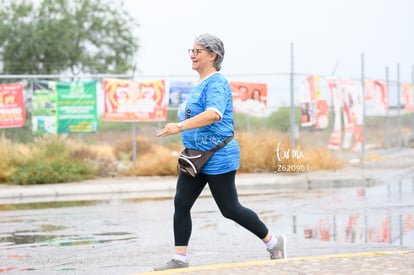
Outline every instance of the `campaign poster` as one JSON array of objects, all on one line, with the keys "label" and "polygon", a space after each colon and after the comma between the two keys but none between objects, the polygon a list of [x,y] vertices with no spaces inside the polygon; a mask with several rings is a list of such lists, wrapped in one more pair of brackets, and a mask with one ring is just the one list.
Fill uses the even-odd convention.
[{"label": "campaign poster", "polygon": [[316,121],[315,128],[318,129],[324,129],[328,127],[329,123],[329,112],[328,103],[326,99],[317,99],[316,102]]},{"label": "campaign poster", "polygon": [[8,128],[21,127],[25,124],[26,118],[26,114],[24,98],[23,91],[23,83],[12,83],[10,84],[0,84],[0,128]]},{"label": "campaign poster", "polygon": [[361,150],[363,134],[362,131],[363,109],[362,93],[362,89],[361,85],[357,85],[352,82],[353,81],[343,80],[341,85],[342,89],[343,105],[344,123],[345,131],[343,143],[343,149],[348,149],[352,146],[352,141],[355,137],[354,151],[359,151]]},{"label": "campaign poster", "polygon": [[96,81],[92,81],[88,82],[57,82],[56,86],[57,90],[57,127],[58,133],[67,133],[71,134],[84,133],[96,133],[98,125],[97,96],[96,98]]},{"label": "campaign poster", "polygon": [[404,110],[407,112],[413,112],[414,110],[414,93],[413,84],[403,83],[401,84],[402,90],[402,94],[404,105]]},{"label": "campaign poster", "polygon": [[317,75],[313,75],[308,77],[301,83],[300,88],[301,114],[301,127],[314,126],[317,128],[326,128],[327,126],[328,118],[327,114],[328,108],[324,106],[325,102],[320,98],[320,77]]},{"label": "campaign poster", "polygon": [[311,90],[308,79],[306,79],[300,83],[300,90],[301,112],[301,126],[304,127],[312,126],[316,124],[316,104],[314,95]]},{"label": "campaign poster", "polygon": [[307,81],[309,84],[310,97],[312,100],[317,99],[318,99],[321,97],[320,86],[320,76],[318,75],[312,75],[307,78]]},{"label": "campaign poster", "polygon": [[240,82],[230,82],[233,98],[233,108],[234,112],[245,113],[254,116],[267,116],[271,114],[267,109],[268,97],[267,84],[262,83]]},{"label": "campaign poster", "polygon": [[388,95],[387,86],[385,82],[377,80],[365,80],[364,84],[365,86],[365,112],[367,116],[385,116],[388,109]]},{"label": "campaign poster", "polygon": [[167,118],[167,104],[164,80],[148,81],[142,82],[130,80],[107,79],[103,80],[104,98],[104,119],[110,121],[122,121],[126,122],[147,121],[165,121]]},{"label": "campaign poster", "polygon": [[327,80],[327,84],[331,95],[334,113],[334,121],[333,130],[330,136],[328,148],[338,150],[336,149],[340,149],[342,136],[341,109],[339,89],[338,81],[334,78],[331,78]]},{"label": "campaign poster", "polygon": [[169,106],[173,107],[177,107],[184,103],[186,101],[194,86],[193,82],[178,81],[174,81],[170,83],[169,94]]},{"label": "campaign poster", "polygon": [[33,91],[32,100],[33,104],[32,117],[32,130],[34,134],[57,134],[57,96],[56,81],[45,81],[41,80],[33,82]]}]

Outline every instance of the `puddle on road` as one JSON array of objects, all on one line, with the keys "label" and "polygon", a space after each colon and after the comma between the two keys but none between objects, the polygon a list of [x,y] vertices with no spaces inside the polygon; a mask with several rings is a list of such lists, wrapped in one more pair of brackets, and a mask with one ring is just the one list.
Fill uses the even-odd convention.
[{"label": "puddle on road", "polygon": [[[88,206],[93,205],[101,204],[103,202],[101,201],[66,201],[68,202],[62,201],[58,201],[60,202],[48,202],[32,203],[10,204],[6,204],[0,205],[0,211],[26,210],[42,209],[53,208],[74,207]],[[0,222],[2,222],[1,219]]]},{"label": "puddle on road", "polygon": [[306,239],[313,239],[330,242],[365,243],[386,243],[414,248],[414,231],[413,229],[414,213],[412,210],[411,213],[401,214],[403,213],[391,213],[378,214],[372,213],[358,214],[352,213],[348,214],[322,215],[295,215],[291,217],[291,228],[292,232],[301,235]]},{"label": "puddle on road", "polygon": [[60,246],[69,246],[84,245],[99,244],[117,241],[127,241],[136,239],[137,238],[128,232],[111,232],[99,233],[88,236],[78,236],[70,234],[55,234],[68,228],[64,226],[58,226],[50,224],[43,224],[39,226],[38,230],[24,230],[5,233],[0,233],[0,248],[24,245],[43,246],[47,245]]},{"label": "puddle on road", "polygon": [[319,203],[308,205],[303,205],[296,208],[291,215],[279,213],[265,214],[265,222],[274,222],[288,228],[294,234],[302,235],[306,239],[314,239],[331,242],[364,243],[386,243],[414,248],[414,178],[388,184],[361,188],[335,189]]},{"label": "puddle on road", "polygon": [[[388,184],[376,185],[363,188],[334,188],[304,191],[293,190],[285,193],[269,195],[272,199],[276,198],[287,202],[283,209],[268,208],[259,213],[263,220],[267,223],[307,239],[315,239],[332,242],[369,243],[367,242],[390,243],[414,248],[414,178]],[[120,241],[133,241],[138,238],[135,234],[128,232],[123,228],[118,231],[110,230],[102,232],[100,228],[96,226],[97,233],[93,229],[84,235],[71,233],[71,229],[65,226],[43,223],[35,225],[35,229],[5,232],[0,233],[0,249],[15,246],[42,246],[46,245],[63,246],[92,245]],[[80,201],[78,202],[58,202],[22,204],[13,205],[13,210],[17,210],[90,206],[109,203],[105,201]],[[0,225],[16,224],[21,222],[19,216],[0,219]],[[202,229],[216,231],[218,223],[212,222],[203,224]],[[263,206],[263,196],[252,197],[251,201]],[[218,211],[207,209],[195,213],[199,215],[209,215]],[[139,204],[143,200],[135,199],[121,200],[129,204]],[[0,210],[10,210],[11,206],[0,206]],[[118,221],[106,226],[114,226],[122,223]],[[95,221],[102,221],[99,217]],[[88,223],[94,221],[89,219]]]},{"label": "puddle on road", "polygon": [[[114,232],[92,233],[81,235],[66,233],[71,231],[71,227],[51,224],[41,224],[35,225],[36,219],[30,221],[17,215],[12,217],[0,218],[0,225],[17,224],[33,224],[30,226],[36,228],[32,230],[18,230],[10,232],[0,232],[0,249],[3,248],[19,246],[67,246],[88,245],[101,244],[120,241],[129,241],[137,239],[135,235],[129,232]],[[36,210],[58,208],[77,207],[101,205],[109,204],[108,200],[102,201],[81,201],[59,202],[33,203],[9,205],[0,205],[0,211],[28,210]]]},{"label": "puddle on road", "polygon": [[[414,248],[414,179],[407,179],[402,181],[359,188],[330,188],[297,192],[286,192],[282,194],[248,197],[246,206],[252,205],[254,209],[259,209],[258,214],[268,226],[282,232],[306,239],[311,239],[329,242],[352,243],[384,243]],[[203,219],[206,223],[201,224],[199,228],[208,231],[206,234],[219,231],[229,235],[232,229],[239,226],[232,223],[225,223],[220,217],[216,220]],[[210,211],[208,206],[195,213],[207,217]]]},{"label": "puddle on road", "polygon": [[100,234],[94,234],[90,236],[79,236],[60,234],[51,234],[44,231],[15,231],[17,232],[5,233],[0,234],[0,248],[20,246],[22,245],[29,246],[68,246],[87,245],[100,244],[118,241],[125,241],[136,240],[135,236],[128,232],[108,232]]}]

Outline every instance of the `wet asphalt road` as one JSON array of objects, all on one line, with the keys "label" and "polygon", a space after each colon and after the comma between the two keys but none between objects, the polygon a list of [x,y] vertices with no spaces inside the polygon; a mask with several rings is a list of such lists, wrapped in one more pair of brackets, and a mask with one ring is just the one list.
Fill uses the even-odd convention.
[{"label": "wet asphalt road", "polygon": [[[123,200],[113,199],[98,202],[86,206],[7,211],[0,212],[0,271],[28,271],[28,274],[136,274],[149,271],[154,267],[169,260],[173,252],[172,213],[173,200]],[[413,227],[414,207],[414,183],[411,177],[399,182],[391,182],[364,188],[310,189],[312,190],[278,189],[275,193],[240,197],[242,204],[256,211],[273,232],[285,234],[288,238],[288,257],[297,257],[356,252],[414,249],[414,231]],[[269,259],[264,246],[256,237],[239,226],[221,216],[212,198],[204,197],[199,199],[193,209],[193,232],[189,250],[190,262],[192,266],[260,260]]]}]

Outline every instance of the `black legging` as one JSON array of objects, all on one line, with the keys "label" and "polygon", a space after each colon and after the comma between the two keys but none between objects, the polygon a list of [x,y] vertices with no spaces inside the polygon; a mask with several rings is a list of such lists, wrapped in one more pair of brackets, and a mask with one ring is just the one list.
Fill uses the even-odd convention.
[{"label": "black legging", "polygon": [[235,177],[236,171],[227,173],[218,175],[209,175],[201,174],[194,178],[181,174],[179,175],[177,183],[176,194],[174,200],[175,211],[174,214],[174,228],[175,246],[187,246],[191,235],[192,227],[191,215],[190,211],[195,201],[198,197],[207,183],[216,203],[220,210],[223,216],[234,221],[254,234],[259,238],[263,240],[268,233],[268,230],[264,223],[261,221],[256,213],[240,204],[235,184]]}]

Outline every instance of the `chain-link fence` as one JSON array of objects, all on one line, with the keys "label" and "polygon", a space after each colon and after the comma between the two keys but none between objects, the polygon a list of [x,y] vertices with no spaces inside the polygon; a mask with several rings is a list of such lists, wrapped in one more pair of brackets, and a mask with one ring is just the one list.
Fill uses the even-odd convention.
[{"label": "chain-link fence", "polygon": [[[334,113],[331,94],[327,84],[328,76],[319,76],[318,97],[327,101],[329,108],[329,122],[326,128],[318,129],[313,126],[307,127],[301,127],[301,104],[302,100],[301,89],[303,84],[311,74],[274,73],[276,74],[231,74],[225,75],[229,81],[235,81],[267,84],[267,107],[271,115],[259,118],[246,114],[235,114],[235,124],[236,130],[247,131],[265,131],[272,130],[286,133],[290,136],[294,135],[295,140],[301,144],[328,146],[329,138],[333,130]],[[403,146],[412,145],[412,134],[414,130],[414,113],[404,111],[404,105],[400,83],[395,80],[382,79],[386,82],[388,89],[388,99],[389,111],[379,116],[366,116],[364,122],[364,143],[367,149],[374,148],[399,148]],[[24,83],[24,91],[28,118],[24,127],[11,129],[0,129],[6,137],[22,141],[28,141],[31,134],[31,102],[32,82],[39,80],[70,81],[76,81],[97,80],[97,101],[99,117],[103,111],[103,92],[102,83],[103,79],[133,79],[138,81],[165,80],[166,89],[168,93],[170,83],[174,81],[194,81],[194,75],[170,75],[166,76],[160,75],[136,75],[132,77],[128,75],[94,75],[84,76],[62,75],[2,75],[0,81],[4,83],[19,82]],[[107,122],[100,120],[97,133],[93,135],[97,138],[91,139],[97,142],[102,141],[105,133],[119,131],[136,135],[153,136],[155,129],[162,127],[165,122],[140,122],[136,123],[124,122]],[[167,122],[177,121],[176,108],[168,106]],[[361,79],[351,79],[355,83],[362,83]],[[342,103],[341,105],[341,120],[343,120]],[[291,127],[294,120],[294,128]],[[79,135],[80,139],[85,135]]]}]

